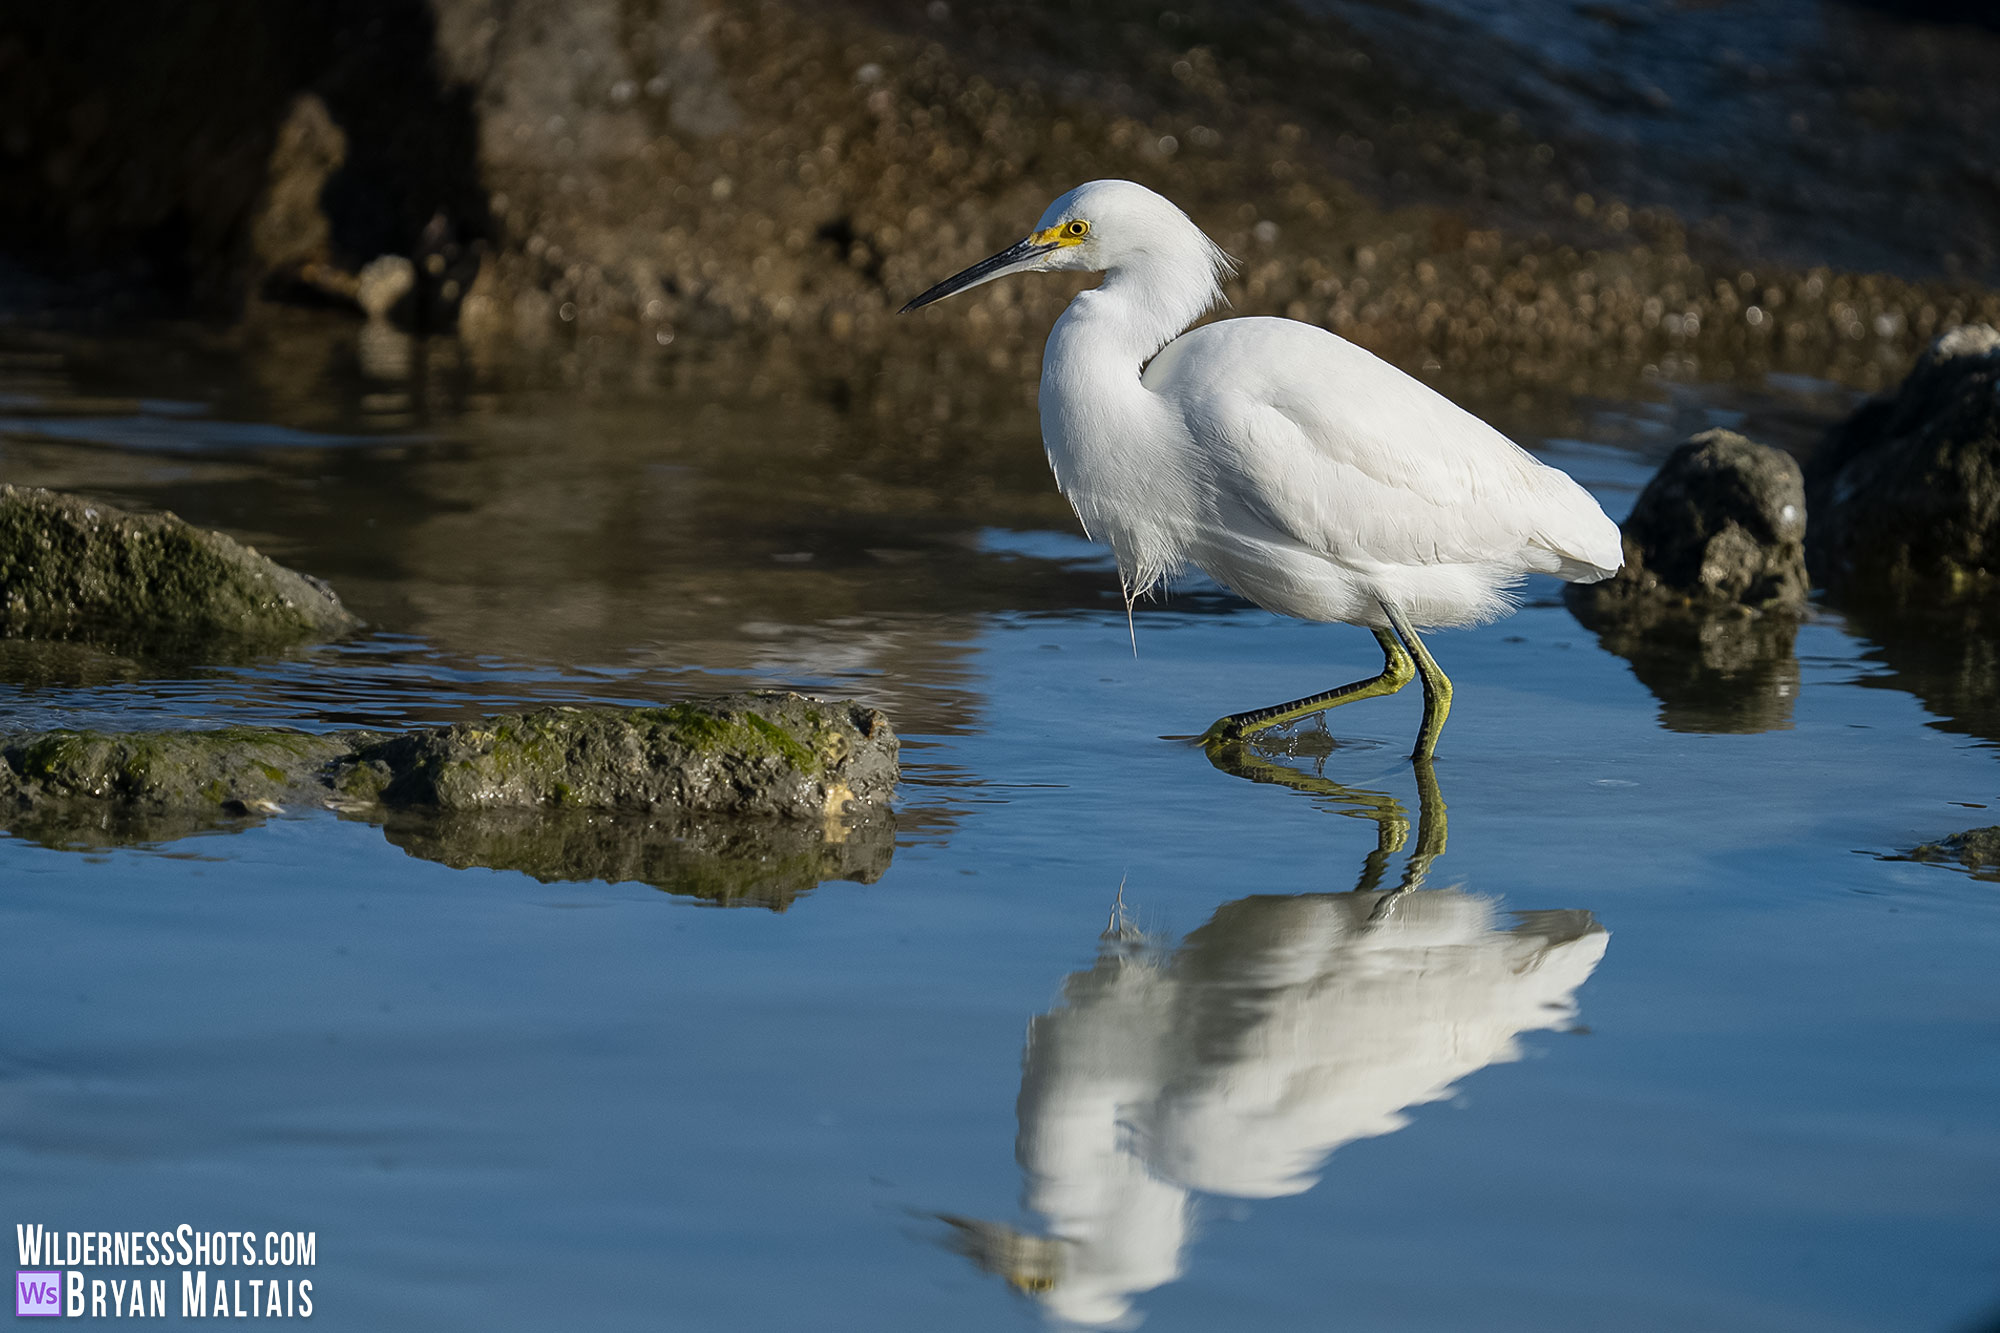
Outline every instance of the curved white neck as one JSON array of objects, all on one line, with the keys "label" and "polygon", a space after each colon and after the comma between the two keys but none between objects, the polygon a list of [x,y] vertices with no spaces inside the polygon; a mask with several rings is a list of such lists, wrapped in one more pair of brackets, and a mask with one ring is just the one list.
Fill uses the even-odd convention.
[{"label": "curved white neck", "polygon": [[[1173,406],[1144,385],[1141,376],[1146,363],[1212,303],[1217,291],[1210,259],[1193,251],[1185,256],[1145,254],[1108,272],[1101,286],[1078,295],[1057,321],[1046,346],[1040,390],[1040,410],[1045,446],[1057,481],[1090,536],[1112,545],[1129,590],[1144,589],[1178,563],[1180,504],[1160,502],[1182,492],[1187,449],[1174,447],[1187,430]],[[1155,503],[1136,503],[1149,492]]]},{"label": "curved white neck", "polygon": [[1108,271],[1098,287],[1078,295],[1058,321],[1056,331],[1071,323],[1088,323],[1093,351],[1128,359],[1135,373],[1157,352],[1215,304],[1220,295],[1212,263],[1207,253],[1192,248],[1140,253]]}]

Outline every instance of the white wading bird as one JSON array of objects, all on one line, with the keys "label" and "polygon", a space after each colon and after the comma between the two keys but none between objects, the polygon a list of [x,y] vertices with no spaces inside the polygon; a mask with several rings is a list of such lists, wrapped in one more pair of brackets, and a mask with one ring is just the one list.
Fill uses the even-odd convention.
[{"label": "white wading bird", "polygon": [[1102,284],[1077,296],[1056,323],[1045,350],[1039,402],[1044,441],[1056,479],[1091,538],[1109,541],[1128,601],[1190,564],[1265,609],[1310,620],[1371,627],[1386,659],[1379,675],[1300,699],[1222,718],[1202,738],[1212,748],[1350,701],[1396,692],[1420,674],[1426,705],[1414,759],[1429,760],[1451,704],[1451,686],[1416,631],[1489,621],[1511,609],[1509,591],[1529,572],[1589,583],[1612,576],[1622,564],[1620,532],[1583,488],[1431,389],[1329,331],[1283,318],[1236,318],[1180,332],[1218,302],[1232,261],[1172,203],[1132,181],[1106,180],[1082,185],[1051,203],[1032,235],[909,301],[906,312],[1014,272],[1104,272]]}]

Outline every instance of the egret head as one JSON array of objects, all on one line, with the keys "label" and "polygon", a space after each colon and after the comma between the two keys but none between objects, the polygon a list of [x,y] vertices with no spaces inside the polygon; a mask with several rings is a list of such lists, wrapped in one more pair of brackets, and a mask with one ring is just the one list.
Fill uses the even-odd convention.
[{"label": "egret head", "polygon": [[1025,272],[1079,271],[1111,273],[1132,266],[1158,269],[1160,278],[1196,285],[1204,295],[1203,309],[1220,297],[1219,281],[1233,271],[1234,263],[1174,204],[1148,188],[1123,180],[1098,180],[1081,185],[1053,201],[1028,237],[931,288],[902,307],[906,313],[1009,274]]}]

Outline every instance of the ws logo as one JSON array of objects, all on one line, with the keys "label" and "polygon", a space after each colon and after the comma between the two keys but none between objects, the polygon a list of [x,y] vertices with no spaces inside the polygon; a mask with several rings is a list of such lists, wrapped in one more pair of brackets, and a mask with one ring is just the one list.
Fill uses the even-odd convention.
[{"label": "ws logo", "polygon": [[62,1316],[62,1271],[17,1271],[16,1316]]}]

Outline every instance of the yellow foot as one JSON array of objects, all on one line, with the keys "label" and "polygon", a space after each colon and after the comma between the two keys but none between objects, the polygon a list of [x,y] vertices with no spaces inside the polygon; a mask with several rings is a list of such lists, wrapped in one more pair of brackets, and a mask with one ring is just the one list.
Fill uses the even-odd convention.
[{"label": "yellow foot", "polygon": [[1213,723],[1199,739],[1200,746],[1211,755],[1223,747],[1239,744],[1246,739],[1247,731],[1232,717],[1224,717]]}]

